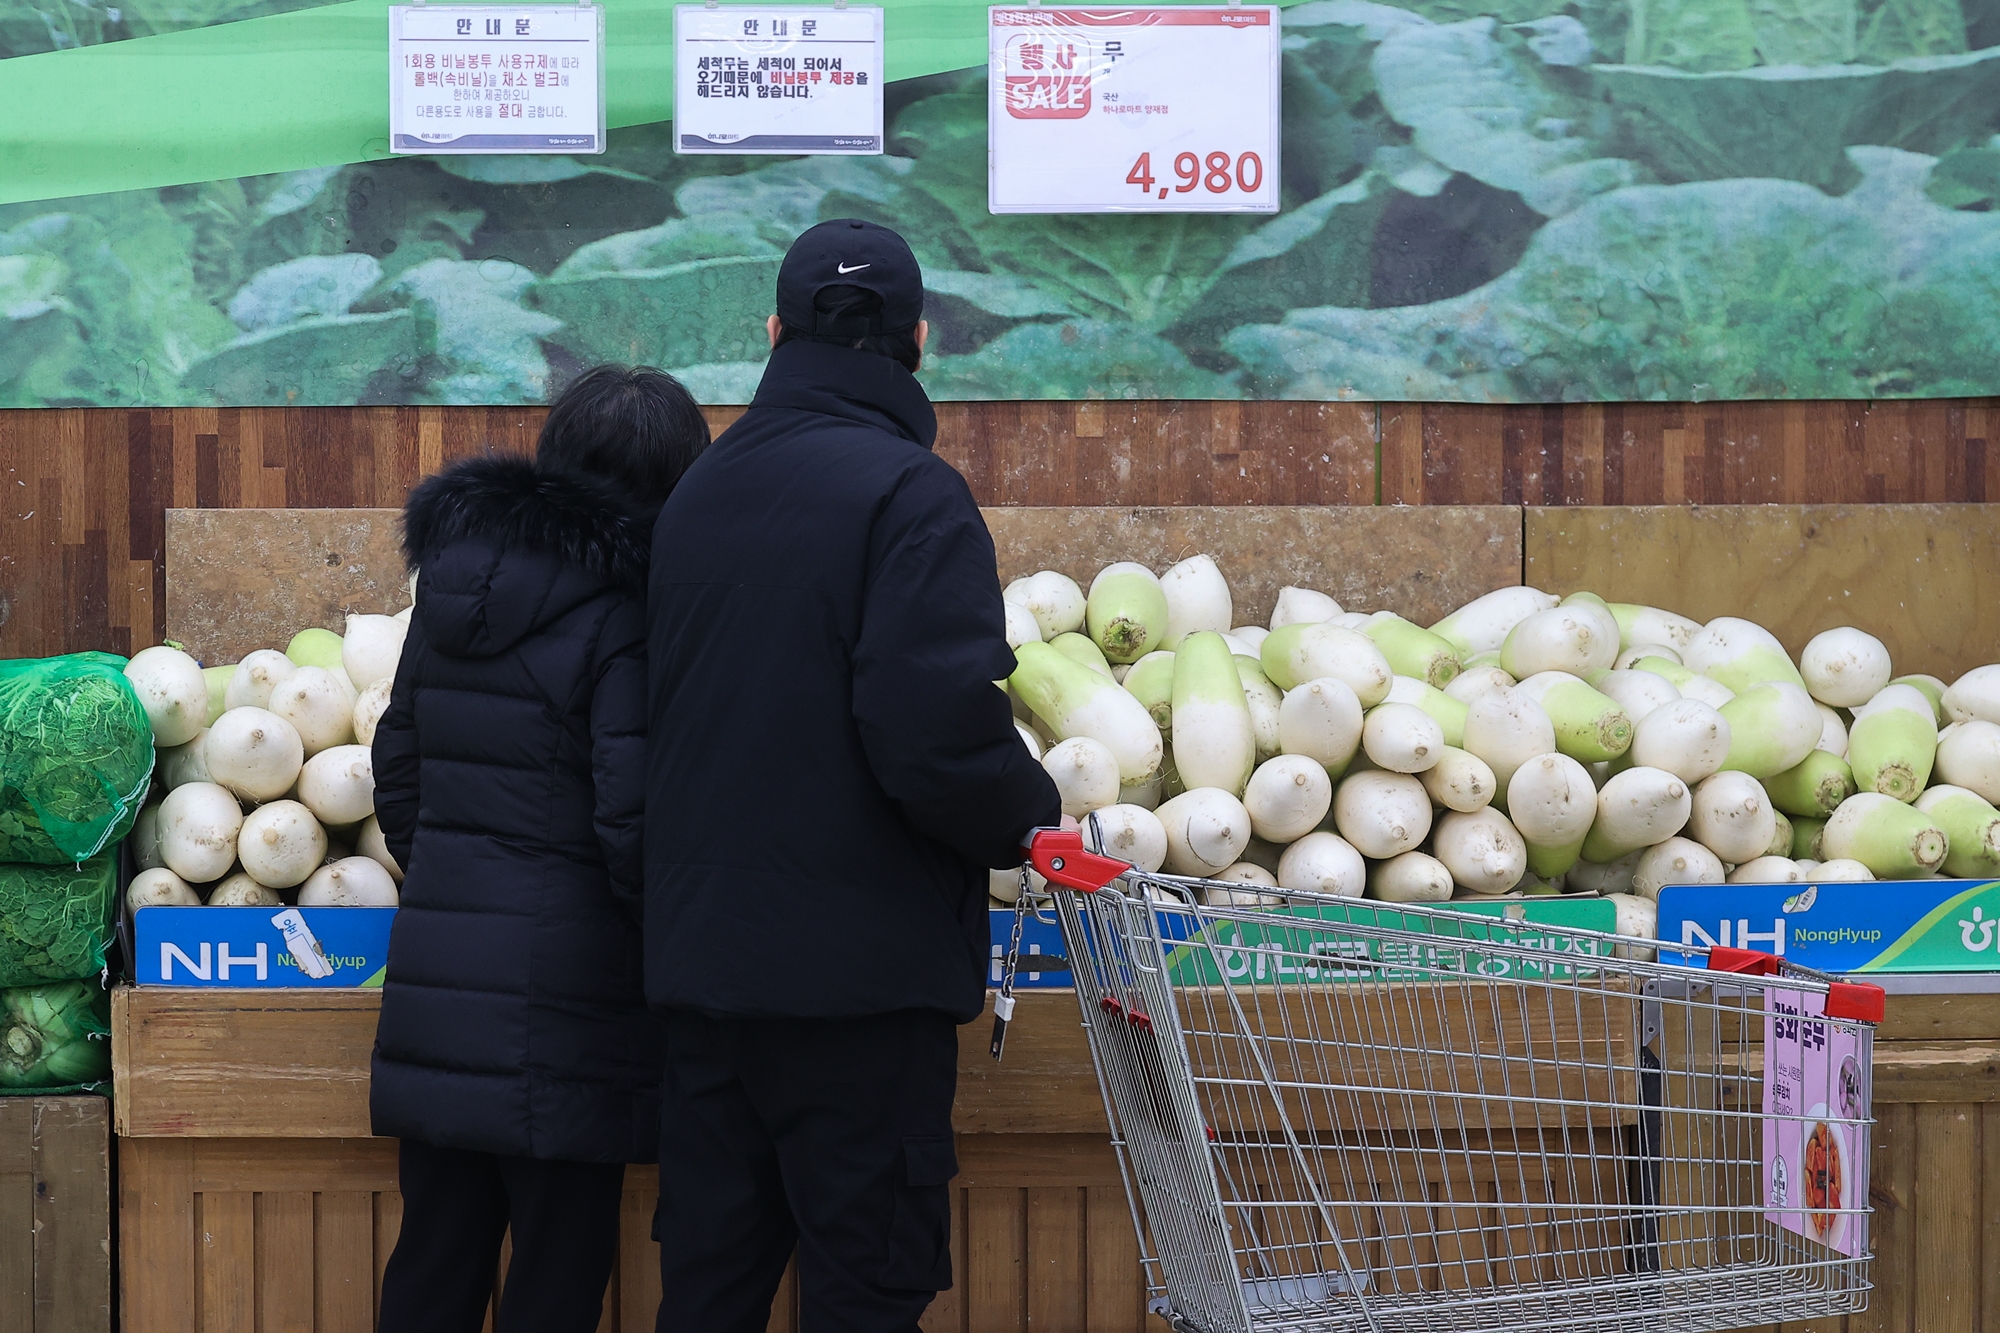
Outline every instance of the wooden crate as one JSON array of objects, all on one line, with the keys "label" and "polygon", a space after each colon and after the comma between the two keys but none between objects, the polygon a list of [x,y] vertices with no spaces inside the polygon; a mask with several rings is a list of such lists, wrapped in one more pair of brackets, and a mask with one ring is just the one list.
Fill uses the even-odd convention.
[{"label": "wooden crate", "polygon": [[0,1097],[0,1329],[8,1333],[110,1333],[111,1315],[109,1103],[100,1096]]}]

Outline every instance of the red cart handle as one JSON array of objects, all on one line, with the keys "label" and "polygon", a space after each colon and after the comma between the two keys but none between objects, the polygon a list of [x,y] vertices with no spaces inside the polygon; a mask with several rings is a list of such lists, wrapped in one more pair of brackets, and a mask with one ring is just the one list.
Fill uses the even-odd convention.
[{"label": "red cart handle", "polygon": [[[1884,989],[1874,984],[1837,981],[1829,983],[1824,1013],[1827,1018],[1880,1024],[1884,1019],[1886,1000]],[[1716,946],[1709,949],[1707,964],[1709,970],[1748,975],[1780,975],[1782,964],[1776,956],[1760,951]]]},{"label": "red cart handle", "polygon": [[1747,975],[1779,975],[1782,961],[1774,955],[1760,951],[1719,946],[1709,948],[1707,960],[1708,970]]},{"label": "red cart handle", "polygon": [[1132,869],[1128,863],[1087,851],[1084,847],[1080,830],[1042,827],[1032,830],[1025,850],[1032,867],[1052,883],[1085,892],[1093,892]]}]

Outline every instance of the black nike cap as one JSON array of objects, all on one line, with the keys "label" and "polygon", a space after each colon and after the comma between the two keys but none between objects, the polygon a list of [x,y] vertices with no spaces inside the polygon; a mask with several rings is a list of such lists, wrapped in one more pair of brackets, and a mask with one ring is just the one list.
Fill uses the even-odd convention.
[{"label": "black nike cap", "polygon": [[[785,325],[803,332],[859,336],[900,332],[914,327],[923,315],[923,288],[921,270],[908,244],[893,230],[862,220],[844,219],[819,223],[797,237],[781,264],[777,280],[776,311]],[[822,288],[851,285],[874,293],[882,300],[880,314],[865,318],[849,310],[820,311],[815,301]]]}]

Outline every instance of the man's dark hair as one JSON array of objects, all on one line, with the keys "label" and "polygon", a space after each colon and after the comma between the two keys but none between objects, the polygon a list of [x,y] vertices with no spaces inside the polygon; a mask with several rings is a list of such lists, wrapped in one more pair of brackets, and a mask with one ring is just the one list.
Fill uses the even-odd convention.
[{"label": "man's dark hair", "polygon": [[538,439],[537,462],[554,470],[585,473],[612,482],[640,504],[662,504],[689,467],[710,442],[709,427],[693,397],[677,379],[653,368],[604,365],[591,369],[569,384],[554,400]]},{"label": "man's dark hair", "polygon": [[821,323],[832,326],[832,331],[811,332],[781,323],[777,346],[794,341],[813,342],[853,348],[888,357],[914,373],[920,363],[921,351],[915,339],[915,328],[868,333],[870,325],[880,320],[883,302],[879,294],[856,286],[837,284],[821,288],[815,295],[813,308],[823,316]]}]

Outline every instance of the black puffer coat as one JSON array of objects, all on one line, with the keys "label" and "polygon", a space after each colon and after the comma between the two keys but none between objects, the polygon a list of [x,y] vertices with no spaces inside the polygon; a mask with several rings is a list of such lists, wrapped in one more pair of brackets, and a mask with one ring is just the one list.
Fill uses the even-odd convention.
[{"label": "black puffer coat", "polygon": [[407,870],[393,933],[373,1065],[373,1131],[439,1146],[546,1159],[604,1162],[655,1160],[661,1051],[643,996],[640,924],[645,685],[642,599],[651,515],[628,514],[613,493],[576,477],[540,472],[528,459],[493,457],[463,462],[418,486],[405,509],[405,552],[421,573],[415,610],[388,708],[372,741],[378,815],[389,850]]}]

